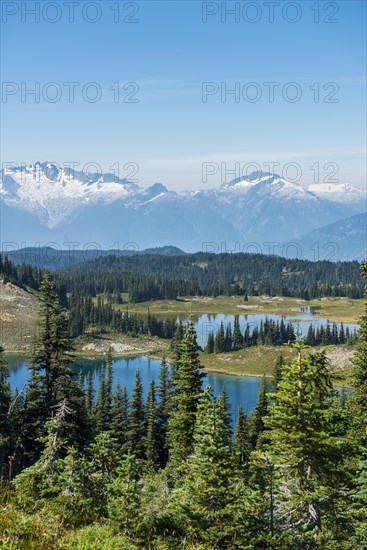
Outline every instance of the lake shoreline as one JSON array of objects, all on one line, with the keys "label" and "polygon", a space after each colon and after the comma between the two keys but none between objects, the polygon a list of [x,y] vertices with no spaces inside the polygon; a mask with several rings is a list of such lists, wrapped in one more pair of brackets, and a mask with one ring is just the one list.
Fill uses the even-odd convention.
[{"label": "lake shoreline", "polygon": [[[202,371],[205,373],[223,375],[235,378],[253,378],[260,379],[265,378],[269,380],[275,379],[273,375],[268,373],[240,372],[231,372],[227,370],[222,370],[215,367],[212,368],[202,364]],[[169,354],[150,353],[143,350],[139,352],[137,351],[129,353],[113,354],[113,360],[125,360],[143,358],[145,357],[150,360],[157,361],[162,361],[164,357],[169,364],[170,358]],[[75,354],[75,359],[83,359],[89,361],[100,360],[104,360],[106,356],[106,352],[97,352],[93,353],[81,351],[77,351]],[[6,351],[5,357],[10,356],[14,357],[19,356],[27,357],[27,353],[24,353],[24,350],[17,351],[11,350],[13,351]],[[353,390],[353,386],[349,383],[339,384],[334,384],[335,388]],[[281,350],[274,348],[279,353]]]}]

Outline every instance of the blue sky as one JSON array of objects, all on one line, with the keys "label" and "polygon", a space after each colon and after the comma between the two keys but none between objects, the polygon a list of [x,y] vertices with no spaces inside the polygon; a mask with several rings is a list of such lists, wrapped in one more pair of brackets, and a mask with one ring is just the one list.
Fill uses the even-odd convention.
[{"label": "blue sky", "polygon": [[[69,22],[69,7],[63,2],[39,2],[40,6],[58,3],[59,11],[50,6],[37,23],[25,10],[38,2],[2,2],[2,81],[2,162],[30,162],[48,160],[59,162],[98,163],[104,171],[118,162],[121,177],[127,175],[126,163],[136,163],[140,168],[136,176],[143,187],[159,181],[174,189],[192,189],[218,186],[226,177],[225,168],[245,171],[251,162],[265,169],[265,163],[279,162],[278,173],[287,169],[286,164],[293,163],[302,169],[301,182],[306,185],[315,179],[315,166],[319,166],[319,181],[330,178],[364,187],[366,181],[365,164],[365,35],[366,5],[363,1],[319,2],[319,22],[315,22],[314,2],[294,2],[298,8],[287,7],[289,2],[275,2],[273,23],[269,21],[269,8],[266,2],[257,2],[258,11],[246,1],[237,3],[241,9],[239,20],[220,11],[221,4],[232,9],[236,3],[188,1],[138,2],[139,12],[134,14],[134,3],[105,0],[93,3],[84,1],[75,3],[74,22]],[[120,83],[120,100],[138,89],[131,98],[138,102],[115,102],[111,85]],[[208,162],[218,167],[216,174],[202,181],[202,164]],[[97,102],[88,102],[80,90],[91,81],[97,84],[86,89],[86,93],[102,95]],[[22,98],[21,90],[33,88],[39,82],[39,103],[30,94]],[[212,82],[215,93],[203,99],[203,82]],[[74,103],[69,102],[69,90],[65,82],[76,82]],[[265,82],[276,82],[273,102],[269,102],[269,86]],[[241,92],[240,98],[223,93],[236,86]],[[282,94],[294,97],[294,92],[303,94],[299,101],[286,101]],[[54,93],[62,94],[57,102],[45,101],[42,92],[52,100]],[[82,18],[84,4],[97,4],[98,11],[91,5]],[[214,11],[219,11],[203,20],[203,11]],[[115,15],[119,4],[120,21],[114,22]],[[123,22],[122,17],[136,19],[136,23]],[[85,21],[98,15],[100,21]],[[250,102],[256,92],[260,100]],[[123,84],[136,83],[125,90]],[[298,177],[291,166],[289,174]],[[332,177],[333,166],[339,171]],[[314,100],[319,88],[319,102]],[[336,19],[334,23],[323,20]]]}]

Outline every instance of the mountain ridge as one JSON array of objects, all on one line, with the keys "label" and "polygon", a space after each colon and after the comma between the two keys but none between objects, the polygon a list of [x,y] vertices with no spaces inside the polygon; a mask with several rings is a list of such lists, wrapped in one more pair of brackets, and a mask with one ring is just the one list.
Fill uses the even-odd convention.
[{"label": "mountain ridge", "polygon": [[281,176],[267,172],[257,172],[234,180],[215,189],[199,189],[195,191],[173,191],[161,183],[156,183],[146,188],[111,174],[86,174],[57,166],[47,162],[1,170],[0,202],[2,217],[2,242],[20,242],[30,245],[36,243],[46,244],[50,242],[63,243],[72,241],[81,246],[92,241],[102,248],[111,248],[115,242],[120,244],[135,243],[140,249],[165,246],[167,242],[187,251],[200,250],[208,243],[230,249],[236,244],[245,247],[251,244],[258,247],[256,251],[262,252],[265,243],[297,239],[323,226],[364,211],[363,191],[346,184],[337,185],[334,190],[321,184],[319,195],[313,183],[308,189],[297,183],[288,181]]}]

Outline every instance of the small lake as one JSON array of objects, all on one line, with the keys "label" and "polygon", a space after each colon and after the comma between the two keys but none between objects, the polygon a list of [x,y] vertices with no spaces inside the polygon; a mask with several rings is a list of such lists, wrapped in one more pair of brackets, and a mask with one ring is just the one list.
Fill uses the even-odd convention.
[{"label": "small lake", "polygon": [[[311,323],[315,328],[322,326],[326,326],[328,322],[332,325],[333,323],[326,318],[317,317],[314,313],[313,308],[303,308],[296,309],[294,315],[282,317],[276,314],[238,314],[240,327],[243,334],[248,322],[251,333],[255,326],[259,327],[261,322],[265,322],[266,319],[276,322],[280,322],[283,317],[285,323],[291,322],[295,329],[298,323],[303,337],[305,337]],[[223,321],[224,327],[230,322],[233,330],[235,315],[229,314],[203,314],[196,318],[194,317],[198,343],[201,347],[205,347],[209,333],[213,332],[215,336],[221,324]],[[359,325],[355,323],[343,323],[344,329],[348,327],[351,333],[358,329]],[[335,323],[340,329],[341,323]]]},{"label": "small lake", "polygon": [[[242,377],[209,372],[203,381],[203,387],[210,385],[216,397],[220,394],[223,386],[226,386],[231,406],[231,414],[235,422],[238,405],[242,405],[246,414],[249,414],[256,404],[261,379],[254,377]],[[151,359],[147,357],[137,357],[135,358],[118,358],[113,361],[114,375],[114,390],[118,382],[122,387],[126,386],[129,396],[131,396],[134,385],[135,370],[140,369],[145,396],[148,391],[150,382],[153,378],[157,384],[159,380],[159,373],[160,361]],[[27,358],[23,355],[7,355],[6,359],[8,363],[11,388],[21,390],[28,379]],[[77,373],[83,372],[85,376],[91,369],[93,378],[93,385],[96,391],[99,385],[99,375],[103,361],[101,358],[77,358],[72,369]]]}]

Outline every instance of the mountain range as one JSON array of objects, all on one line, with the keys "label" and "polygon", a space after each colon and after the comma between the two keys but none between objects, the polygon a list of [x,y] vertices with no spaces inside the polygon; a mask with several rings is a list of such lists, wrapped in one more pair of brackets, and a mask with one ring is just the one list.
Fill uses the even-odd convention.
[{"label": "mountain range", "polygon": [[[273,252],[281,255],[287,242],[294,241],[303,249],[314,239],[322,239],[321,248],[328,242],[338,239],[339,244],[343,240],[343,259],[366,258],[365,232],[366,191],[348,184],[312,184],[307,188],[275,174],[260,172],[236,179],[215,189],[176,192],[159,183],[143,188],[125,179],[120,179],[112,174],[86,174],[67,168],[61,168],[49,162],[38,162],[32,165],[2,169],[0,186],[1,238],[3,246],[13,242],[15,247],[55,243],[64,248],[64,243],[76,243],[73,248],[80,248],[92,242],[102,249],[127,247],[130,242],[140,249],[170,244],[187,251],[203,250],[223,251]],[[310,252],[302,249],[302,257],[310,257]],[[326,259],[327,252],[319,259]]]}]

